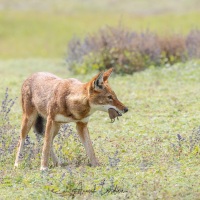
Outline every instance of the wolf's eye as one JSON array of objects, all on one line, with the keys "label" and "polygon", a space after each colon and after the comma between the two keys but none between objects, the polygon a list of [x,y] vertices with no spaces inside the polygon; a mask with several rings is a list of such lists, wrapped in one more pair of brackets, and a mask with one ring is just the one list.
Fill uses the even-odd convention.
[{"label": "wolf's eye", "polygon": [[111,95],[110,96],[109,94],[108,99],[112,100],[113,99]]}]

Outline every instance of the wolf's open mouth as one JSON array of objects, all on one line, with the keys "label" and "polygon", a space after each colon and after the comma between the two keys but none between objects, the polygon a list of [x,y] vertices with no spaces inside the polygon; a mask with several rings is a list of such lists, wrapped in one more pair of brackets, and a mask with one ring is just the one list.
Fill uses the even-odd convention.
[{"label": "wolf's open mouth", "polygon": [[119,111],[115,110],[118,114],[118,116],[122,116],[122,115]]},{"label": "wolf's open mouth", "polygon": [[111,120],[111,122],[114,122],[116,117],[118,120],[118,116],[122,116],[122,114],[118,111],[113,108],[109,108],[111,109],[108,109],[109,116]]}]

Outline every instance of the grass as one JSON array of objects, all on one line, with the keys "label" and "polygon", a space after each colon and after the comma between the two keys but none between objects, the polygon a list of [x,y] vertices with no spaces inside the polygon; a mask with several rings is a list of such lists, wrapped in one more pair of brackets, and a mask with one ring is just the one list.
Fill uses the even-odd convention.
[{"label": "grass", "polygon": [[31,11],[27,12],[11,11],[2,11],[0,14],[0,44],[1,42],[0,51],[0,59],[21,58],[41,57],[50,58],[54,58],[65,57],[67,44],[70,39],[75,35],[79,37],[83,37],[87,34],[96,32],[100,28],[107,25],[111,25],[114,26],[120,23],[136,31],[143,31],[147,29],[157,32],[158,34],[177,33],[187,34],[192,28],[199,28],[200,20],[200,16],[199,12],[179,13],[180,14],[170,13],[150,16],[131,14],[133,13],[107,12],[100,11],[94,12],[56,13],[47,12],[45,13]]},{"label": "grass", "polygon": [[[31,146],[27,148],[21,167],[17,170],[13,170],[14,159],[15,153],[5,153],[4,163],[0,163],[0,191],[2,199],[10,199],[11,194],[13,199],[68,199],[72,198],[81,199],[158,199],[198,199],[200,194],[199,186],[200,180],[199,160],[200,156],[199,151],[200,101],[199,85],[200,77],[200,61],[194,61],[183,64],[177,64],[171,67],[149,69],[131,76],[114,76],[110,79],[110,83],[120,100],[129,107],[129,112],[114,123],[110,123],[107,113],[96,112],[91,118],[89,127],[95,151],[101,163],[100,167],[95,168],[89,167],[85,152],[76,135],[73,124],[71,135],[66,139],[64,132],[55,144],[57,154],[65,160],[66,166],[59,168],[52,168],[46,173],[39,172],[40,158],[40,153],[30,158],[31,148],[35,148],[36,140],[32,130],[30,134]],[[31,73],[35,71],[49,71],[65,78],[72,76],[60,60],[36,59],[0,61],[0,71],[2,75],[0,81],[0,102],[4,99],[5,88],[9,87],[9,98],[19,97],[20,86],[24,79]],[[17,139],[20,127],[21,109],[18,100],[10,112],[10,121],[16,128],[14,137]],[[83,81],[87,81],[91,78],[92,74],[75,76]],[[11,134],[7,132],[3,135],[8,145]]]},{"label": "grass", "polygon": [[[29,135],[23,160],[19,169],[13,171],[16,145],[19,136],[21,119],[20,88],[23,81],[32,73],[38,71],[48,71],[64,78],[75,77],[85,82],[89,80],[95,74],[79,75],[73,75],[67,68],[65,62],[56,58],[65,57],[67,42],[75,35],[82,37],[89,33],[95,32],[104,25],[116,25],[120,23],[136,31],[151,30],[160,34],[177,33],[186,34],[193,28],[199,28],[200,20],[200,15],[198,11],[199,5],[196,0],[166,1],[161,3],[155,0],[121,1],[91,1],[80,2],[71,0],[67,1],[60,0],[56,4],[52,1],[39,2],[35,1],[1,0],[0,8],[3,4],[6,8],[0,11],[0,71],[1,77],[0,81],[0,125],[0,199],[92,199],[199,199],[200,193],[199,187],[200,177],[199,161],[200,157],[200,94],[199,90],[200,74],[200,61],[193,61],[162,68],[152,68],[134,75],[114,76],[110,79],[110,83],[120,100],[129,107],[129,112],[114,123],[111,124],[107,113],[96,112],[90,119],[89,128],[95,151],[101,163],[101,167],[93,168],[88,165],[88,160],[84,149],[76,135],[73,123],[66,132],[62,130],[55,142],[56,152],[66,165],[59,168],[52,168],[46,173],[39,172],[42,141],[35,137],[32,130]],[[1,112],[3,106],[8,103],[6,113],[9,109],[9,99],[14,99],[18,97],[7,118],[3,120],[4,113]],[[5,96],[6,87],[8,90],[8,96],[7,102]],[[20,1],[21,5],[17,6]]]}]

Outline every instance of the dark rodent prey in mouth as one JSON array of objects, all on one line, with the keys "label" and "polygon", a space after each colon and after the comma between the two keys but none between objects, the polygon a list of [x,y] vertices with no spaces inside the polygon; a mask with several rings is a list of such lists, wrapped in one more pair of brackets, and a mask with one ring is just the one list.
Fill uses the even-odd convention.
[{"label": "dark rodent prey in mouth", "polygon": [[108,110],[109,116],[111,120],[111,122],[112,124],[115,120],[116,117],[118,120],[118,116],[122,116],[122,114],[115,110],[116,109],[111,108],[109,109]]}]

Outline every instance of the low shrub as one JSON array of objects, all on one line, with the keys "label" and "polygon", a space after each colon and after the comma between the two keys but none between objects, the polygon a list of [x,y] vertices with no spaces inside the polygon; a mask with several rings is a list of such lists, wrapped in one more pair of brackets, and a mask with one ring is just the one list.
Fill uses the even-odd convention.
[{"label": "low shrub", "polygon": [[169,36],[161,37],[159,41],[160,46],[161,50],[161,57],[164,64],[169,64],[171,65],[177,62],[184,61],[186,60],[187,56],[186,50],[185,39],[182,35],[171,35]]},{"label": "low shrub", "polygon": [[17,136],[17,131],[15,126],[13,126],[10,120],[10,112],[12,108],[15,103],[16,99],[9,98],[8,89],[6,89],[5,93],[4,98],[1,103],[0,110],[0,163],[3,165],[13,159],[13,153],[16,148],[18,140]]},{"label": "low shrub", "polygon": [[200,30],[192,30],[188,35],[186,39],[186,44],[188,56],[191,58],[200,58]]},{"label": "low shrub", "polygon": [[200,37],[199,30],[192,30],[187,37],[177,34],[161,37],[154,33],[149,31],[146,31],[142,33],[131,31],[121,26],[116,27],[107,27],[98,31],[97,33],[88,35],[82,40],[75,37],[69,42],[67,50],[67,62],[71,70],[76,73],[86,73],[92,70],[102,70],[114,67],[116,73],[126,73],[131,74],[135,72],[143,70],[151,66],[160,66],[164,64],[173,64],[177,62],[183,62],[189,58],[200,57]]}]

